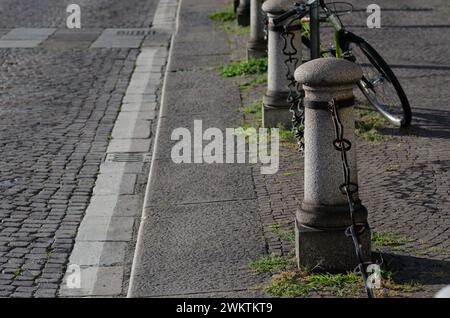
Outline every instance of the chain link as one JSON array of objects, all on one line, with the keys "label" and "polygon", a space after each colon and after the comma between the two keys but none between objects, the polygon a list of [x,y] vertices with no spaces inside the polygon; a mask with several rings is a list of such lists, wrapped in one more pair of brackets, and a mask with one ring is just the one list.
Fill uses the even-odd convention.
[{"label": "chain link", "polygon": [[356,254],[359,263],[354,273],[361,275],[368,298],[373,298],[374,296],[372,288],[368,284],[368,275],[366,269],[366,264],[364,261],[359,238],[367,229],[367,224],[357,224],[355,217],[355,203],[354,196],[358,191],[358,185],[351,182],[351,173],[350,166],[348,161],[347,152],[351,149],[352,145],[350,141],[344,137],[344,127],[341,121],[337,108],[335,100],[334,99],[329,102],[329,109],[332,115],[333,124],[335,128],[336,138],[333,142],[334,148],[339,151],[340,150],[343,169],[344,183],[339,186],[341,193],[346,196],[350,212],[351,224],[345,231],[346,236],[352,239]]},{"label": "chain link", "polygon": [[300,84],[296,82],[294,75],[295,70],[301,61],[298,59],[298,51],[295,45],[295,33],[289,29],[289,26],[285,26],[281,36],[284,42],[283,53],[286,57],[284,61],[286,69],[286,78],[288,81],[289,94],[287,100],[291,104],[290,111],[293,115],[292,120],[292,124],[295,131],[295,136],[297,140],[298,148],[300,154],[303,155],[305,146],[304,141],[304,108]]}]

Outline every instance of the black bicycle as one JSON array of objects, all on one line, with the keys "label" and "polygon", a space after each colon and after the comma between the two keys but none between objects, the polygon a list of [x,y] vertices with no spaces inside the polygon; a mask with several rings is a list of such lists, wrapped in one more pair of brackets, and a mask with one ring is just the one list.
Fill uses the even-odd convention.
[{"label": "black bicycle", "polygon": [[[305,3],[296,3],[293,9],[273,19],[275,25],[289,26],[296,22],[300,22],[302,29],[302,42],[311,52],[318,51],[320,56],[343,58],[359,64],[363,71],[363,77],[358,83],[359,88],[370,103],[390,122],[395,126],[404,128],[410,125],[412,117],[410,105],[406,95],[396,76],[386,62],[373,47],[360,37],[346,30],[340,18],[341,15],[351,13],[354,7],[350,4],[343,2],[335,2],[327,3],[323,0],[309,0]],[[329,22],[334,30],[334,47],[324,49],[313,39],[319,39],[319,23]],[[310,28],[312,16],[305,18],[314,9],[321,12],[317,17],[317,27]],[[338,5],[344,5],[345,9],[338,9]]]}]

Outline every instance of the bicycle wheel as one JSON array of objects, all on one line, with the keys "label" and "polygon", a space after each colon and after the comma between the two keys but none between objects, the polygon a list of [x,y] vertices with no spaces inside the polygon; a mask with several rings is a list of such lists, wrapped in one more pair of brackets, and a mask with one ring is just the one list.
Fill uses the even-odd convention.
[{"label": "bicycle wheel", "polygon": [[363,77],[358,84],[358,86],[364,95],[373,106],[390,122],[394,125],[403,128],[409,126],[411,122],[412,116],[410,105],[405,93],[394,73],[384,60],[371,45],[361,38],[351,33],[347,33],[344,38],[345,43],[343,47],[347,54],[343,57],[357,63],[362,67],[363,73]]}]

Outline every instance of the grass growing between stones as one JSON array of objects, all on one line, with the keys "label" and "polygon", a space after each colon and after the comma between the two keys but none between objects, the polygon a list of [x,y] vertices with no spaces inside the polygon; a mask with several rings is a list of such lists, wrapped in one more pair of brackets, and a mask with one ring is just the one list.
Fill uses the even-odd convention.
[{"label": "grass growing between stones", "polygon": [[250,75],[245,77],[242,82],[239,86],[240,91],[243,92],[254,88],[259,85],[266,84],[267,82],[267,72],[263,72],[265,73]]},{"label": "grass growing between stones", "polygon": [[275,274],[287,269],[287,268],[292,267],[295,262],[293,259],[289,259],[287,258],[274,255],[270,255],[259,260],[253,261],[249,263],[249,267],[253,270],[257,272],[266,273],[270,273]]},{"label": "grass growing between stones", "polygon": [[279,238],[284,241],[290,242],[294,242],[295,240],[295,234],[292,232],[284,231],[286,230],[282,229],[280,224],[274,224],[269,227],[272,233],[276,235]]},{"label": "grass growing between stones", "polygon": [[[272,296],[279,297],[307,297],[316,296],[339,297],[365,297],[364,287],[361,277],[352,272],[336,274],[317,272],[304,268],[298,269],[296,263],[295,256],[290,255],[286,256],[282,256],[271,255],[258,260],[250,262],[249,266],[253,271],[263,273],[268,273],[272,275],[270,284],[264,287],[265,291]],[[375,289],[375,293],[376,297],[393,297],[421,291],[423,290],[423,285],[415,281],[410,281],[399,283],[395,282],[392,272],[381,270],[381,288]]]},{"label": "grass growing between stones", "polygon": [[387,232],[374,232],[372,235],[372,241],[376,246],[381,247],[396,247],[404,245],[413,241],[410,239]]},{"label": "grass growing between stones", "polygon": [[260,100],[258,100],[254,102],[239,109],[239,111],[244,113],[247,114],[261,115],[262,111],[262,101]]},{"label": "grass growing between stones", "polygon": [[247,91],[256,87],[267,83],[267,73],[268,65],[267,58],[260,58],[254,59],[243,60],[225,65],[218,66],[219,70],[219,75],[223,77],[230,78],[237,78],[240,91],[243,92]]},{"label": "grass growing between stones", "polygon": [[382,271],[382,285],[387,291],[387,295],[392,297],[399,296],[399,294],[412,293],[417,292],[425,290],[424,289],[423,285],[418,282],[414,281],[409,281],[401,283],[396,283],[393,278],[393,273],[386,271]]},{"label": "grass growing between stones", "polygon": [[220,76],[225,77],[235,77],[249,75],[264,75],[267,71],[268,67],[268,63],[267,58],[254,58],[250,59],[231,63],[227,65],[223,65],[219,67],[219,72]]},{"label": "grass growing between stones", "polygon": [[226,33],[230,36],[248,36],[250,33],[250,26],[242,27],[237,24],[237,17],[232,4],[225,7],[221,10],[214,12],[208,15],[208,18],[213,21],[220,23],[220,29]]},{"label": "grass growing between stones", "polygon": [[208,17],[210,20],[222,23],[228,22],[235,21],[237,18],[236,14],[232,5],[229,5],[222,10],[214,12],[208,15]]},{"label": "grass growing between stones", "polygon": [[360,278],[353,273],[341,274],[331,274],[327,273],[321,274],[311,274],[306,272],[296,271],[291,271],[289,272],[284,272],[273,276],[271,284],[266,289],[267,292],[274,296],[283,297],[306,297],[315,292],[324,292],[338,297],[351,296],[357,296],[361,293],[362,283]]},{"label": "grass growing between stones", "polygon": [[367,108],[355,108],[355,130],[356,136],[363,140],[376,144],[380,143],[389,139],[388,137],[381,134],[380,130],[387,122],[379,113],[374,110]]},{"label": "grass growing between stones", "polygon": [[292,143],[296,143],[295,132],[293,129],[287,129],[283,127],[279,127],[280,131],[280,141],[285,142]]},{"label": "grass growing between stones", "polygon": [[263,108],[262,100],[257,100],[253,102],[240,108],[238,110],[244,114],[244,118],[243,127],[246,128],[252,127],[257,129],[261,127],[262,117],[262,106]]},{"label": "grass growing between stones", "polygon": [[280,256],[270,255],[259,260],[251,262],[249,266],[253,271],[268,273],[272,274],[272,279],[270,284],[263,289],[272,296],[281,297],[307,297],[313,294],[325,294],[339,297],[350,296],[356,296],[361,293],[362,285],[361,279],[353,273],[340,274],[320,273],[315,273],[305,269],[297,270],[295,257],[291,256]]}]

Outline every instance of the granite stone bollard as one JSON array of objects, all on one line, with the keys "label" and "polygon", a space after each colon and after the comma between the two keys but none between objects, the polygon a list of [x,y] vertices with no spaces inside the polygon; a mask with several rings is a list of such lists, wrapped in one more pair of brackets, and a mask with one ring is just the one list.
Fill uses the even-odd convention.
[{"label": "granite stone bollard", "polygon": [[[285,42],[282,36],[283,31],[283,27],[273,25],[273,18],[278,16],[293,8],[293,2],[290,0],[266,0],[263,5],[263,10],[268,16],[268,77],[267,90],[263,98],[263,123],[264,127],[276,127],[280,125],[289,128],[292,124],[292,115],[289,110],[291,105],[287,100],[289,93],[289,81],[286,76],[287,70],[285,62],[287,58],[283,52]],[[294,46],[297,50],[298,66],[302,63],[302,45],[299,24],[294,24],[290,29],[295,35],[293,40]],[[294,73],[295,69],[290,71]]]},{"label": "granite stone bollard", "polygon": [[237,19],[238,25],[243,26],[249,26],[250,24],[250,0],[239,0],[239,4],[236,11],[237,15]]},{"label": "granite stone bollard", "polygon": [[267,42],[265,38],[265,34],[264,29],[265,25],[265,19],[264,14],[262,10],[262,4],[264,0],[251,0],[250,39],[247,46],[247,54],[248,58],[256,58],[265,57],[267,54]]},{"label": "granite stone bollard", "polygon": [[[316,268],[330,272],[342,272],[353,270],[358,263],[352,239],[345,235],[345,229],[352,224],[346,196],[341,193],[339,186],[344,183],[341,155],[333,146],[336,135],[331,113],[328,106],[329,100],[335,100],[340,118],[344,127],[344,137],[350,141],[352,146],[347,154],[351,172],[350,176],[351,182],[357,184],[356,147],[354,129],[355,128],[353,110],[354,100],[353,89],[356,83],[362,76],[362,72],[359,66],[347,60],[332,58],[321,58],[305,63],[295,71],[295,76],[297,82],[301,83],[305,92],[305,153],[304,198],[301,206],[296,215],[296,254],[299,267]],[[362,247],[364,261],[370,261],[371,255],[371,239],[367,221],[367,210],[362,204],[356,192],[354,196],[355,202],[355,219],[357,223],[367,225],[367,230],[359,237]]]}]

